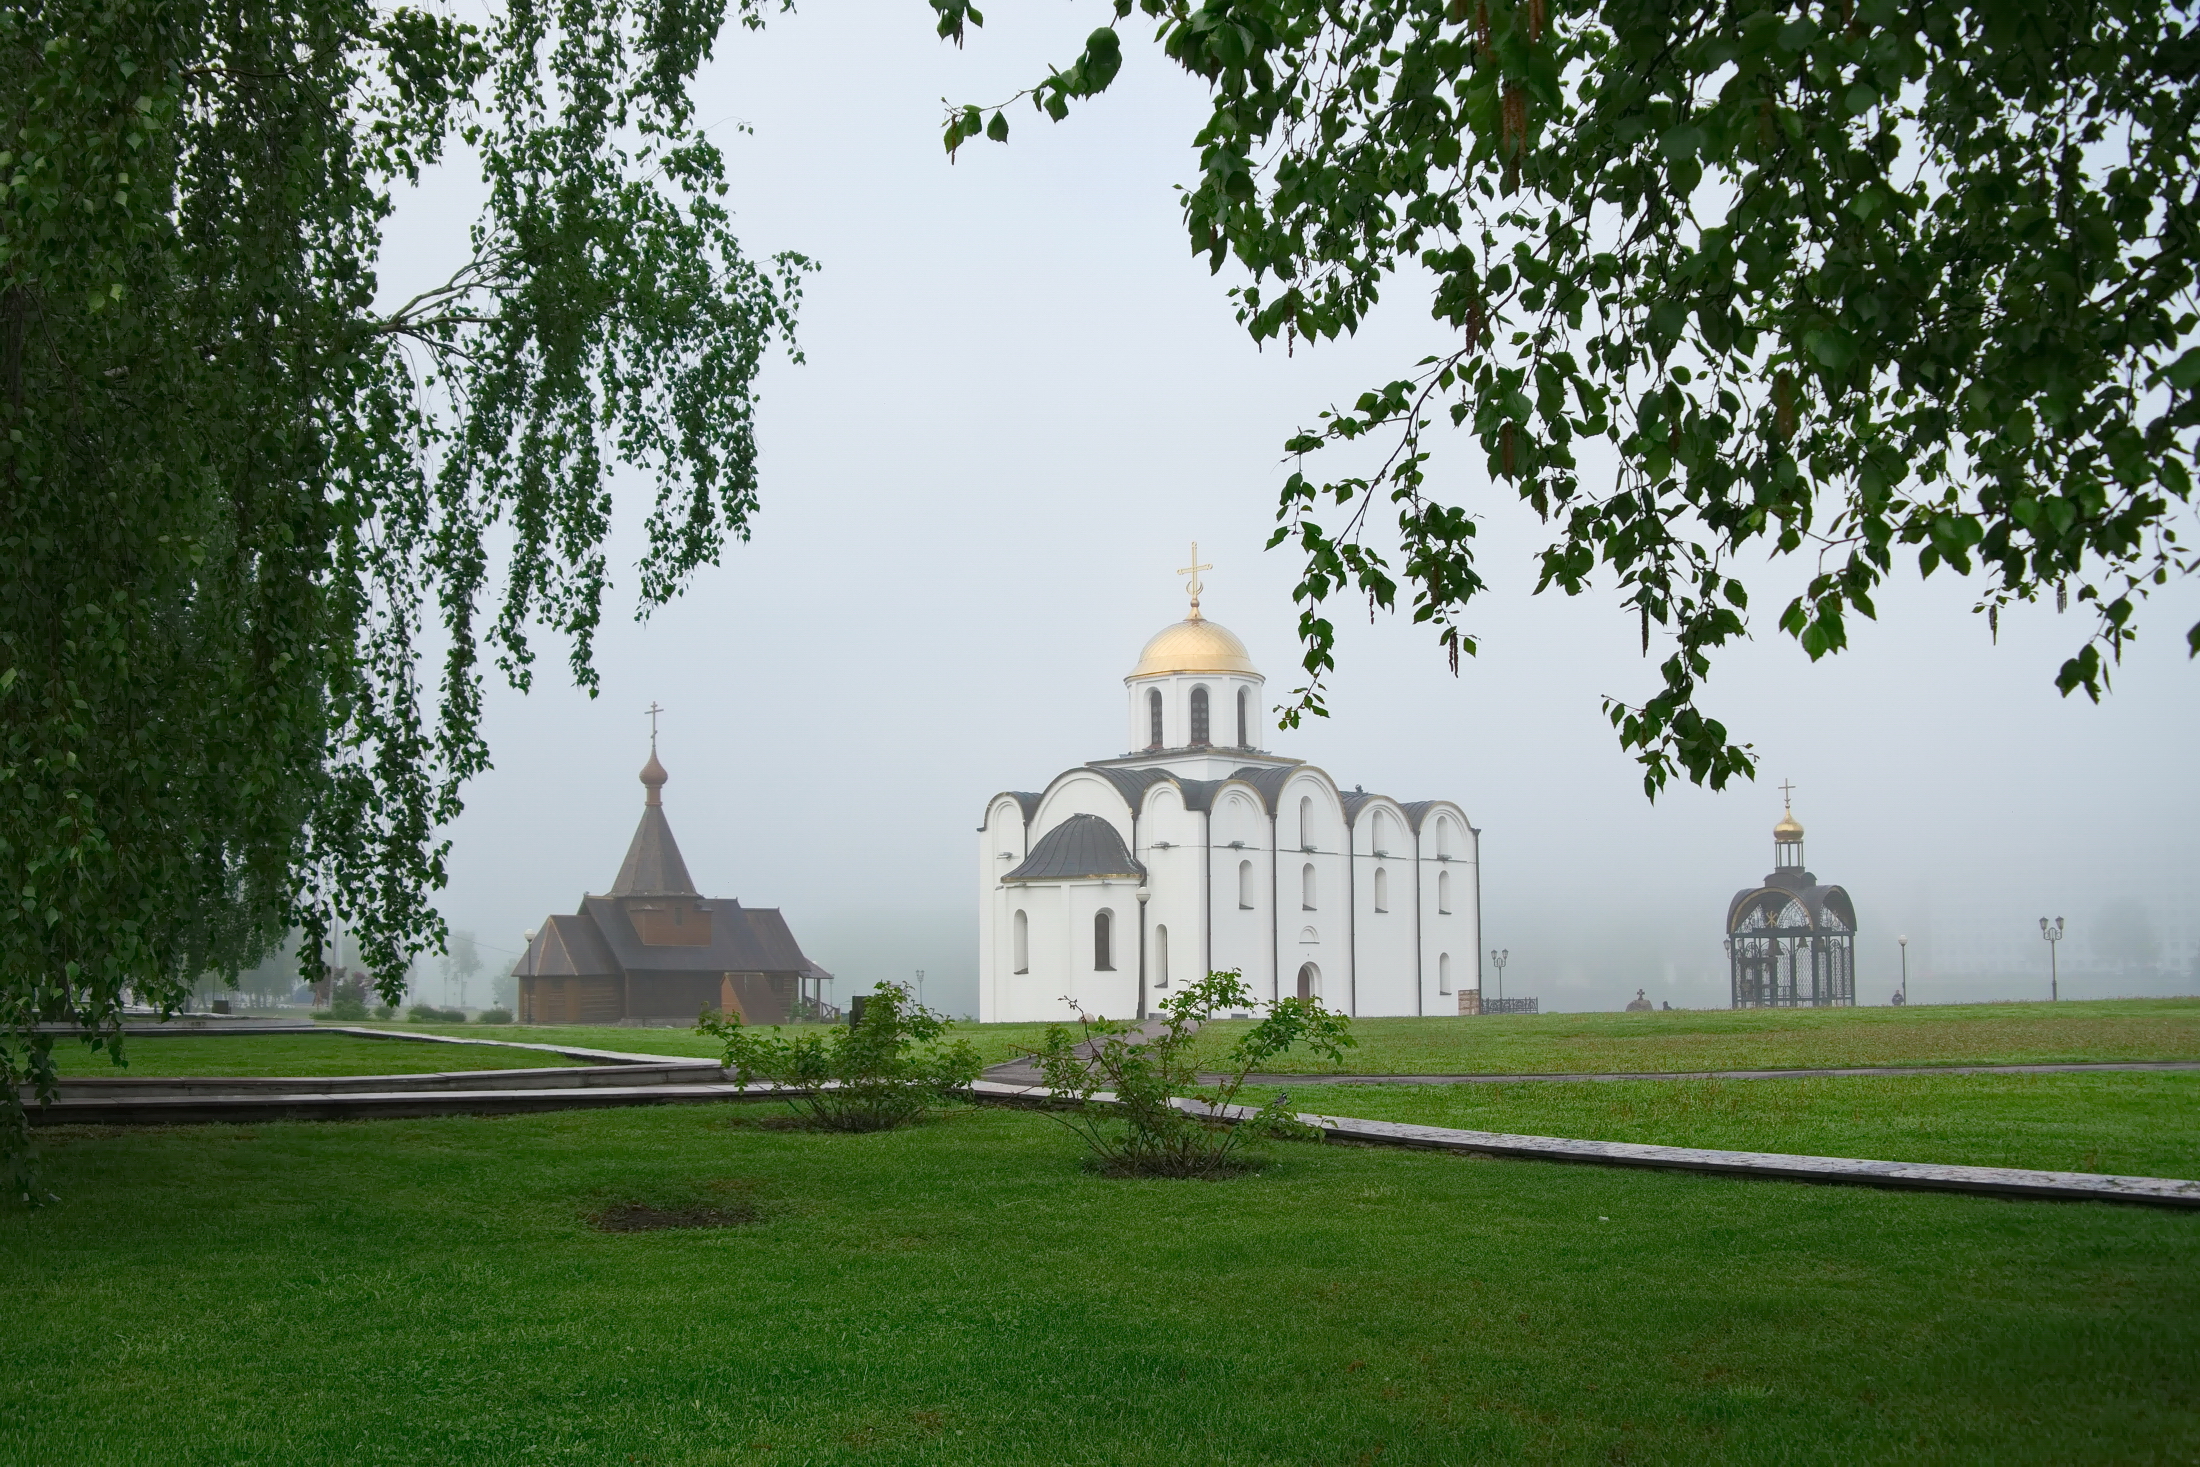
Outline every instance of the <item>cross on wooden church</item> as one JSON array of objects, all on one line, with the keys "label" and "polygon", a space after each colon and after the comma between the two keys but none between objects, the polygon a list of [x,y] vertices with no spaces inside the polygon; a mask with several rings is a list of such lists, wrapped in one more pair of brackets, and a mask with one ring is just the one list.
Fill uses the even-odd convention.
[{"label": "cross on wooden church", "polygon": [[644,712],[651,718],[652,726],[651,734],[652,742],[652,753],[656,748],[658,732],[658,717],[664,710],[655,700]]}]

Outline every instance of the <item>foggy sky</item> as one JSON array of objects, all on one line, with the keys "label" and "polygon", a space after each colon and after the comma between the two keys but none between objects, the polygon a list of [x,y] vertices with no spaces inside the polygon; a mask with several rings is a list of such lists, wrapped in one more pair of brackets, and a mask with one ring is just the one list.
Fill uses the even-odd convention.
[{"label": "foggy sky", "polygon": [[[534,694],[491,693],[486,724],[497,768],[471,786],[440,908],[501,969],[540,919],[610,885],[639,812],[649,702],[662,701],[667,815],[704,892],[782,910],[808,953],[841,975],[838,995],[925,968],[927,1001],[957,1012],[975,1007],[975,832],[986,797],[1122,751],[1124,677],[1145,639],[1185,610],[1176,568],[1199,540],[1209,615],[1243,637],[1279,703],[1298,682],[1290,552],[1268,552],[1283,439],[1329,404],[1402,373],[1439,341],[1416,282],[1403,280],[1358,340],[1258,352],[1232,321],[1221,279],[1188,254],[1171,185],[1193,178],[1202,92],[1141,41],[1111,94],[1059,126],[1013,111],[1011,145],[970,144],[951,168],[938,145],[939,99],[995,101],[1072,57],[1099,8],[995,6],[964,52],[935,40],[926,6],[902,0],[776,16],[762,35],[728,31],[697,112],[728,152],[738,228],[753,254],[795,248],[817,257],[799,336],[808,364],[767,370],[760,413],[762,508],[753,537],[644,627],[631,622],[640,491],[621,500],[621,577],[599,645],[602,696],[574,692],[547,642]],[[1640,702],[1658,682],[1614,596],[1530,596],[1544,529],[1508,490],[1490,487],[1465,436],[1438,440],[1437,488],[1481,515],[1481,568],[1492,589],[1470,619],[1483,649],[1454,680],[1427,632],[1342,605],[1331,718],[1263,741],[1375,792],[1459,800],[1482,833],[1485,941],[1512,953],[1504,988],[1557,1009],[1617,1008],[1639,988],[1678,1007],[1725,1004],[1721,926],[1728,897],[1769,870],[1781,779],[1793,779],[1812,871],[1849,889],[1859,910],[1859,1001],[1885,1003],[1907,933],[1916,999],[2046,996],[2040,914],[2069,916],[2064,995],[2200,991],[2195,967],[2200,676],[2181,651],[2200,598],[2187,583],[2157,597],[2103,707],[2058,697],[2051,678],[2087,623],[2040,607],[2004,615],[1998,648],[1953,577],[1901,574],[1844,655],[1814,667],[1772,621],[1812,567],[1804,559],[1752,577],[1755,639],[1719,660],[1706,706],[1763,757],[1761,779],[1720,794],[1676,787],[1652,805],[1598,709],[1602,694]],[[474,190],[461,170],[403,200],[383,278],[393,298],[440,278],[461,258]]]}]

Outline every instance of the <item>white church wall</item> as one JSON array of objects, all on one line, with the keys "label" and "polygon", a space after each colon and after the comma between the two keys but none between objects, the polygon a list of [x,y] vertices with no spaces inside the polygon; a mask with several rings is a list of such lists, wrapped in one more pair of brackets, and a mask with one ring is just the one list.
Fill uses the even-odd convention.
[{"label": "white church wall", "polygon": [[1000,878],[1021,863],[1029,853],[1029,841],[1019,801],[1003,796],[992,801],[977,840],[979,903],[979,1022],[993,1022],[1000,1002],[1001,984],[1007,965],[997,965],[997,955],[1008,936],[1004,927],[1009,909],[1007,895],[1000,887]]},{"label": "white church wall", "polygon": [[[1445,802],[1426,812],[1416,842],[1418,883],[1422,1012],[1431,1015],[1455,1015],[1459,1010],[1459,993],[1476,991],[1474,958],[1479,940],[1474,913],[1474,862],[1466,855],[1472,839],[1462,810]],[[1450,957],[1450,992],[1444,992],[1445,956]],[[1442,899],[1447,876],[1449,880],[1449,903]]]},{"label": "white church wall", "polygon": [[[1318,992],[1328,1006],[1350,1014],[1354,1009],[1353,924],[1345,822],[1335,782],[1323,771],[1309,767],[1294,772],[1280,791],[1276,823],[1278,850],[1276,859],[1285,877],[1276,923],[1282,960],[1279,978],[1283,995],[1294,995],[1300,965],[1313,962],[1318,972]],[[1304,872],[1313,867],[1313,908],[1306,909]]]},{"label": "white church wall", "polygon": [[1248,986],[1263,999],[1276,996],[1273,951],[1276,894],[1269,822],[1255,792],[1243,786],[1218,792],[1210,825],[1211,865],[1215,878],[1213,968],[1241,971]]},{"label": "white church wall", "polygon": [[1355,950],[1358,1012],[1364,1016],[1406,1016],[1427,1012],[1421,1003],[1414,924],[1414,865],[1408,825],[1402,808],[1388,798],[1375,798],[1363,805],[1353,826]]},{"label": "white church wall", "polygon": [[1205,836],[1203,813],[1185,808],[1180,791],[1171,783],[1159,782],[1147,791],[1139,823],[1141,849],[1136,853],[1148,872],[1147,945],[1150,975],[1157,980],[1154,932],[1165,928],[1168,938],[1167,989],[1154,982],[1149,987],[1149,1005],[1205,974],[1207,949],[1206,910],[1208,898],[1203,879]]}]

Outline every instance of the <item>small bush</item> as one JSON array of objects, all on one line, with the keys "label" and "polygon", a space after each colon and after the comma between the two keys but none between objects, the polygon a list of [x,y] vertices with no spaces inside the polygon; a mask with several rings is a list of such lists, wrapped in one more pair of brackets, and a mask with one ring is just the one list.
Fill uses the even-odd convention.
[{"label": "small bush", "polygon": [[491,1008],[479,1014],[476,1022],[483,1024],[511,1024],[514,1020],[514,1015],[506,1008]]},{"label": "small bush", "polygon": [[458,1009],[446,1009],[427,1004],[414,1004],[407,1017],[413,1022],[428,1023],[457,1024],[467,1022],[465,1011]]},{"label": "small bush", "polygon": [[333,987],[329,1012],[331,1018],[342,1021],[361,1021],[367,1018],[368,1012],[366,1000],[368,995],[367,985],[362,978],[346,978],[336,983]]},{"label": "small bush", "polygon": [[373,1010],[373,1016],[376,1020],[386,1022],[392,1020],[398,1012],[394,1006],[387,1004],[379,1004]]},{"label": "small bush", "polygon": [[790,1038],[778,1026],[766,1031],[746,1026],[740,1016],[703,1012],[695,1031],[724,1040],[724,1063],[744,1085],[758,1079],[810,1092],[792,1101],[814,1127],[839,1131],[877,1131],[913,1123],[933,1106],[955,1099],[966,1091],[982,1070],[982,1059],[968,1040],[943,1041],[952,1024],[944,1017],[914,1003],[907,987],[881,982],[866,999],[859,1024],[795,1032]]},{"label": "small bush", "polygon": [[1317,998],[1288,998],[1265,1004],[1268,1013],[1230,1050],[1220,1084],[1201,1086],[1189,1045],[1199,1023],[1220,1013],[1251,1012],[1263,1006],[1236,971],[1214,972],[1162,1002],[1163,1032],[1140,1042],[1127,1024],[1079,1013],[1081,1035],[1055,1025],[1034,1057],[1050,1090],[1073,1104],[1050,1113],[1086,1140],[1095,1169],[1119,1176],[1212,1177],[1248,1166],[1246,1149],[1261,1140],[1279,1137],[1318,1139],[1320,1133],[1294,1119],[1281,1093],[1257,1111],[1237,1117],[1231,1113],[1247,1075],[1299,1043],[1335,1062],[1356,1042],[1349,1032],[1349,1017],[1325,1009]]}]

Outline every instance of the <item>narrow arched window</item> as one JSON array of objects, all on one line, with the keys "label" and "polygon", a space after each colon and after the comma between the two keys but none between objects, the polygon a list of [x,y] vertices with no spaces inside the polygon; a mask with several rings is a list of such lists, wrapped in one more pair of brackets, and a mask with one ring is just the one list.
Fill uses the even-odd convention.
[{"label": "narrow arched window", "polygon": [[1380,856],[1388,854],[1391,848],[1391,824],[1386,812],[1377,811],[1372,822],[1372,847],[1376,855]]},{"label": "narrow arched window", "polygon": [[1302,868],[1302,910],[1311,911],[1317,909],[1316,896],[1317,886],[1316,867],[1311,863],[1305,863]]},{"label": "narrow arched window", "polygon": [[1378,868],[1375,873],[1373,887],[1373,910],[1379,913],[1389,911],[1389,876],[1386,868]]},{"label": "narrow arched window", "polygon": [[1169,954],[1168,931],[1165,925],[1157,925],[1155,929],[1154,962],[1156,978],[1155,987],[1167,987],[1169,982]]},{"label": "narrow arched window", "polygon": [[1449,914],[1451,910],[1451,873],[1445,871],[1438,874],[1437,885],[1437,907],[1439,914]]},{"label": "narrow arched window", "polygon": [[1255,891],[1252,861],[1244,860],[1239,863],[1239,908],[1245,910],[1251,910],[1255,907],[1254,899]]},{"label": "narrow arched window", "polygon": [[1450,846],[1450,826],[1447,817],[1439,816],[1436,825],[1436,847],[1439,858],[1451,855]]},{"label": "narrow arched window", "polygon": [[1210,744],[1209,690],[1202,686],[1192,689],[1190,705],[1190,743],[1194,746],[1205,746]]},{"label": "narrow arched window", "polygon": [[1311,848],[1315,843],[1313,836],[1313,799],[1309,796],[1302,796],[1298,808],[1300,845],[1304,848]]},{"label": "narrow arched window", "polygon": [[1439,993],[1445,995],[1453,994],[1451,971],[1451,962],[1448,952],[1439,955]]},{"label": "narrow arched window", "polygon": [[1029,941],[1027,912],[1019,909],[1013,915],[1013,946],[1014,972],[1020,974],[1029,973]]},{"label": "narrow arched window", "polygon": [[1112,952],[1112,914],[1110,910],[1103,909],[1094,916],[1094,967],[1096,971],[1113,971]]},{"label": "narrow arched window", "polygon": [[1147,700],[1150,740],[1149,747],[1156,750],[1164,746],[1163,701],[1161,692],[1157,689],[1149,689]]},{"label": "narrow arched window", "polygon": [[1237,745],[1242,748],[1251,748],[1250,729],[1250,704],[1251,692],[1249,688],[1242,687],[1238,689],[1236,701],[1237,721]]}]

